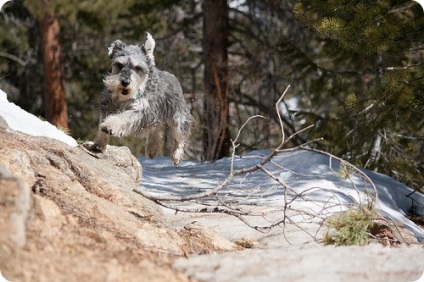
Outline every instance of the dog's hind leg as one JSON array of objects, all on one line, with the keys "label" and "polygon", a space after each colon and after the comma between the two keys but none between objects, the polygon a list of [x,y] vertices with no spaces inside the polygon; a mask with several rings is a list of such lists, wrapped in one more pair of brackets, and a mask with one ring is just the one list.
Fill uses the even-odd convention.
[{"label": "dog's hind leg", "polygon": [[172,154],[172,158],[174,165],[178,165],[183,158],[184,152],[185,139],[185,135],[181,127],[182,126],[177,125],[172,127],[173,135],[173,143]]},{"label": "dog's hind leg", "polygon": [[146,152],[149,158],[151,158],[151,159],[155,157],[159,151],[159,147],[161,143],[161,134],[158,130],[157,128],[149,130],[147,138],[146,147]]}]

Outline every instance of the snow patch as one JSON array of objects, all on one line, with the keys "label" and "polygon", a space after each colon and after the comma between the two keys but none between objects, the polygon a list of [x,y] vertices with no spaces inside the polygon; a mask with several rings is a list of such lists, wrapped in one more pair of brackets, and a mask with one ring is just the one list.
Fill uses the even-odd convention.
[{"label": "snow patch", "polygon": [[[281,153],[273,158],[273,163],[266,164],[265,168],[289,187],[290,191],[303,195],[291,203],[292,208],[327,215],[342,210],[359,203],[366,203],[370,194],[374,194],[374,190],[370,182],[364,181],[364,177],[356,173],[346,176],[340,173],[340,162],[324,154],[306,150],[300,150],[293,152]],[[229,175],[231,160],[227,158],[212,162],[198,163],[190,161],[185,161],[179,166],[173,166],[169,158],[161,157],[151,160],[143,157],[139,159],[143,167],[143,180],[141,189],[145,189],[152,193],[163,195],[190,195],[211,189],[224,180]],[[376,206],[377,210],[383,215],[392,220],[402,222],[406,228],[412,231],[420,241],[424,241],[424,230],[411,221],[406,217],[413,209],[417,214],[424,215],[424,195],[387,176],[363,169],[359,169],[370,178],[375,185],[379,199]],[[221,199],[229,203],[246,204],[252,204],[279,209],[283,208],[285,188],[260,170],[249,174],[235,177],[231,183],[219,193]],[[260,162],[261,158],[270,153],[266,151],[254,151],[249,154],[236,157],[234,163],[236,169],[249,167]],[[177,204],[180,206],[192,204],[186,202]]]},{"label": "snow patch", "polygon": [[25,111],[13,103],[12,103],[7,100],[7,94],[0,89],[0,116],[4,118],[8,124],[11,129],[31,135],[36,136],[43,136],[55,139],[74,147],[78,145],[75,139],[65,133],[57,128],[53,125],[46,121],[41,120],[35,116]]}]

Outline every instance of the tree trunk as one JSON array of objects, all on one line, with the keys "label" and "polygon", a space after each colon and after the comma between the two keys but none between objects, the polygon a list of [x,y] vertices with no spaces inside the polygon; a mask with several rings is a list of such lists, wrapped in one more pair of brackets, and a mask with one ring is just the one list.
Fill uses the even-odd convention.
[{"label": "tree trunk", "polygon": [[59,40],[60,29],[59,20],[52,10],[45,6],[44,14],[40,20],[40,26],[42,38],[42,49],[44,73],[44,86],[45,88],[44,93],[45,115],[47,120],[54,125],[68,129],[67,108],[63,78],[63,68],[61,62],[61,46]]},{"label": "tree trunk", "polygon": [[203,27],[204,77],[203,83],[205,96],[204,103],[205,125],[203,133],[204,149],[204,156],[206,160],[215,160],[229,155],[231,144],[229,134],[229,100],[228,57],[227,49],[228,47],[228,6],[226,0],[205,0],[203,6]]}]

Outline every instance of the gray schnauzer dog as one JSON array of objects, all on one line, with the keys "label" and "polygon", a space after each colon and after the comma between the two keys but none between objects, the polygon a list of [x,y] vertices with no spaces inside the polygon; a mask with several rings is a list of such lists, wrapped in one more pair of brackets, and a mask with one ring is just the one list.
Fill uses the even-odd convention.
[{"label": "gray schnauzer dog", "polygon": [[109,142],[111,135],[121,137],[132,135],[142,138],[147,137],[146,153],[151,159],[158,153],[161,136],[158,128],[165,123],[173,130],[173,138],[172,159],[175,165],[179,163],[183,156],[185,143],[189,135],[193,118],[185,101],[180,83],[174,75],[156,68],[153,53],[156,42],[148,32],[146,41],[142,46],[134,45],[127,45],[119,40],[114,41],[108,49],[108,54],[112,61],[112,72],[105,77],[104,82],[105,86],[100,109],[100,118],[98,135],[90,149],[95,152],[103,152]]}]

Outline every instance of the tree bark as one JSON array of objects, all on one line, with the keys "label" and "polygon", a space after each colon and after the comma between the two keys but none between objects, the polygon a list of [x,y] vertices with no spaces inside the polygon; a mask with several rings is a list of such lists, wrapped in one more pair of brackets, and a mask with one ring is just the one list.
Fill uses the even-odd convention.
[{"label": "tree bark", "polygon": [[228,6],[226,0],[205,0],[203,6],[203,31],[204,81],[203,79],[205,97],[204,102],[204,107],[205,121],[203,134],[204,150],[204,156],[206,160],[215,160],[229,155],[231,144],[229,134],[229,99],[228,56],[227,47],[228,49]]},{"label": "tree bark", "polygon": [[64,80],[63,69],[61,61],[61,46],[59,41],[60,27],[58,18],[52,10],[47,7],[45,7],[44,13],[40,21],[40,26],[42,38],[42,47],[44,76],[44,93],[45,115],[46,119],[51,123],[55,125],[66,129],[68,128],[68,124],[66,96],[64,85]]}]

